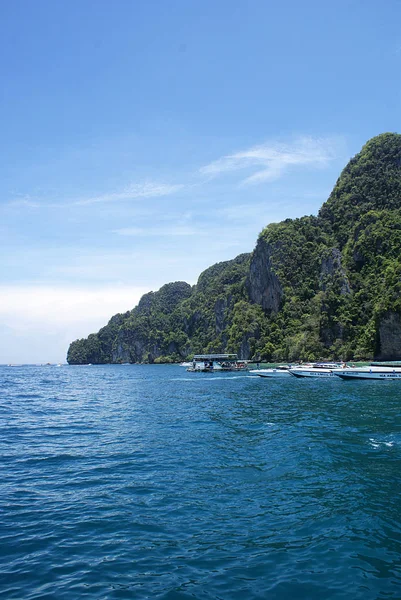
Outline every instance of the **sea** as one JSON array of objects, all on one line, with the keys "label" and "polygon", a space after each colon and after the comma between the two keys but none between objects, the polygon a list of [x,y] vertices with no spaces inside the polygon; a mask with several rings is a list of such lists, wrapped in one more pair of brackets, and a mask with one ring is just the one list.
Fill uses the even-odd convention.
[{"label": "sea", "polygon": [[344,381],[337,379],[260,378],[249,373],[189,373],[179,365],[136,365],[0,367],[0,598],[34,600],[119,599],[218,600],[286,599],[401,599],[401,381]]}]

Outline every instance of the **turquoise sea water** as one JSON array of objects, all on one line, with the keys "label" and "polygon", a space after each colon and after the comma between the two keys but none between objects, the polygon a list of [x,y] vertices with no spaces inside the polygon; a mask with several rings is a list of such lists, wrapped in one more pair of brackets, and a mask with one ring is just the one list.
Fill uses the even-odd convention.
[{"label": "turquoise sea water", "polygon": [[0,597],[34,600],[155,598],[172,599],[244,599],[401,598],[401,384],[395,381],[269,380],[242,374],[189,374],[180,366],[129,366],[0,367]]}]

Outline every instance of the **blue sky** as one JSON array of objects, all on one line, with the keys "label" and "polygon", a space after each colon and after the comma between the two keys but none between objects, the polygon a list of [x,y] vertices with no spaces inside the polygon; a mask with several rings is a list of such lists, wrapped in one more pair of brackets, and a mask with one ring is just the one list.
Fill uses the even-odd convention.
[{"label": "blue sky", "polygon": [[112,314],[132,308],[144,292],[157,289],[167,281],[184,280],[194,284],[201,271],[210,265],[253,249],[259,231],[270,222],[316,213],[329,194],[344,165],[370,137],[386,131],[401,131],[401,1],[313,1],[167,1],[16,0],[0,4],[0,120],[0,241],[0,362],[64,362],[69,341],[97,330]]}]

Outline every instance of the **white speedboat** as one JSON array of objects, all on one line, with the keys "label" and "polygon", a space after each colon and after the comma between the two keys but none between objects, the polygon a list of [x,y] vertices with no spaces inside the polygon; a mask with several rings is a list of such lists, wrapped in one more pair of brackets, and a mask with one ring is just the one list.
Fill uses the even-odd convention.
[{"label": "white speedboat", "polygon": [[249,374],[256,375],[263,377],[287,377],[290,375],[289,370],[290,366],[279,366],[274,368],[260,369],[253,369]]},{"label": "white speedboat", "polygon": [[313,363],[315,364],[304,365],[290,368],[289,373],[294,376],[299,378],[306,377],[322,378],[333,377],[337,371],[341,371],[348,370],[349,367],[340,365],[336,363]]},{"label": "white speedboat", "polygon": [[401,379],[401,367],[370,366],[364,367],[355,367],[347,369],[340,369],[333,371],[334,375],[346,380],[357,379],[381,380],[392,379]]}]

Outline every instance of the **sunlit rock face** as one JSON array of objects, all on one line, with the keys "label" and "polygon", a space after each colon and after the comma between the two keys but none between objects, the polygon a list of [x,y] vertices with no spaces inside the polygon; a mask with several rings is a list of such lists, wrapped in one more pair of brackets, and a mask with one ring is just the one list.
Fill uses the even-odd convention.
[{"label": "sunlit rock face", "polygon": [[264,239],[259,238],[251,261],[247,283],[247,289],[251,302],[258,304],[265,310],[278,313],[283,295],[282,287],[278,278],[275,274],[272,268],[271,257],[271,247]]}]

